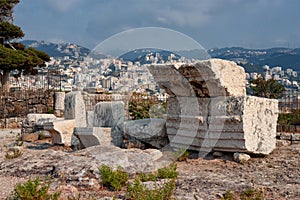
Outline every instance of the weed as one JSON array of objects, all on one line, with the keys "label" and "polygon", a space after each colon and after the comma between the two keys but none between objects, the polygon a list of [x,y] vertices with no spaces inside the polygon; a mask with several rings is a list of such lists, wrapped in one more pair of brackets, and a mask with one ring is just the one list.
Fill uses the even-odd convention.
[{"label": "weed", "polygon": [[171,180],[165,183],[160,187],[158,187],[156,183],[155,185],[155,189],[148,189],[140,180],[136,179],[135,179],[133,184],[129,184],[127,185],[126,198],[128,200],[169,200],[173,199],[172,196],[173,192],[175,188],[175,179],[171,179]]},{"label": "weed", "polygon": [[113,190],[117,190],[118,191],[122,189],[122,186],[126,185],[126,184],[128,180],[128,175],[127,173],[122,171],[120,167],[117,170],[113,171],[109,166],[103,165],[99,168],[100,174],[101,172],[102,182],[103,186],[110,188]]},{"label": "weed", "polygon": [[187,160],[189,156],[189,152],[184,148],[176,148],[174,154],[175,159],[180,162],[185,161]]},{"label": "weed", "polygon": [[50,182],[43,184],[42,185],[39,179],[40,178],[37,178],[33,180],[30,179],[26,182],[23,184],[18,183],[14,189],[13,195],[11,199],[18,200],[58,200],[60,196],[61,192],[60,191],[53,194],[49,194],[48,191],[50,186]]},{"label": "weed", "polygon": [[237,192],[235,193],[230,190],[227,190],[225,194],[223,195],[222,200],[239,200],[237,199],[246,200],[263,200],[264,198],[264,192],[262,188],[258,189],[250,188],[240,193]]},{"label": "weed", "polygon": [[17,149],[12,150],[14,151],[10,151],[6,153],[5,158],[8,159],[14,159],[22,156],[22,154],[21,150]]},{"label": "weed", "polygon": [[222,197],[222,200],[235,200],[236,198],[235,199],[234,195],[231,190],[226,190],[226,194],[225,192],[223,199]]}]

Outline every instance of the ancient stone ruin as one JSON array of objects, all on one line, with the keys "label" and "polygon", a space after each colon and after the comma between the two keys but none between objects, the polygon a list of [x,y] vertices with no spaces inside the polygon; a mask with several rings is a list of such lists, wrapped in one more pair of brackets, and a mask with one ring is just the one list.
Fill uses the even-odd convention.
[{"label": "ancient stone ruin", "polygon": [[155,80],[170,96],[167,105],[167,118],[166,127],[171,147],[183,148],[203,152],[218,151],[241,152],[260,154],[268,154],[273,151],[276,145],[276,128],[278,113],[278,101],[269,99],[255,97],[246,95],[246,82],[244,69],[233,62],[217,59],[213,59],[190,64],[185,64],[177,68],[172,65],[149,65],[148,68]]},{"label": "ancient stone ruin", "polygon": [[38,121],[39,126],[47,130],[52,134],[54,143],[76,146],[82,148],[99,145],[104,146],[108,145],[123,146],[124,137],[134,139],[156,148],[167,147],[194,150],[205,154],[214,151],[241,152],[259,154],[268,154],[273,151],[276,145],[276,128],[278,113],[278,104],[277,100],[261,98],[246,95],[246,81],[244,69],[233,62],[217,59],[213,59],[189,64],[184,64],[177,68],[173,65],[160,64],[147,66],[154,79],[169,95],[166,112],[166,119],[149,119],[129,121],[125,118],[125,107],[122,101],[108,102],[100,102],[95,106],[93,111],[86,111],[85,104],[81,92],[72,92],[65,95],[60,94],[55,109],[64,113],[64,118],[45,117],[50,119],[39,119],[44,116],[37,116],[37,120],[31,114],[25,125],[34,130],[32,121]]}]

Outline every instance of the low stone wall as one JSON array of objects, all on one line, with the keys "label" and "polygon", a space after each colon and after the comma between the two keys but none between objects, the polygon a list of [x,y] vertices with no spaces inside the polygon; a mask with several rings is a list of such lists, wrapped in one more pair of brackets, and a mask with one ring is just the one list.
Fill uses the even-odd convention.
[{"label": "low stone wall", "polygon": [[14,117],[12,118],[0,119],[0,128],[10,128],[12,129],[21,128],[22,124],[22,122],[26,119],[23,117]]},{"label": "low stone wall", "polygon": [[48,113],[48,112],[53,110],[54,106],[54,91],[35,90],[33,91],[17,91],[6,94],[0,94],[1,97],[0,102],[0,118],[5,119],[5,118],[20,117],[25,117],[29,113]]}]

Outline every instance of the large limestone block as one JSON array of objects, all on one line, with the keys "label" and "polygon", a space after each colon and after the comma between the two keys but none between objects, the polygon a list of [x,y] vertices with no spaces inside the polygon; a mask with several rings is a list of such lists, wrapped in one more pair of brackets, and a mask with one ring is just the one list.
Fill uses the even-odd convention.
[{"label": "large limestone block", "polygon": [[68,120],[70,119],[74,119],[75,121],[75,126],[78,127],[85,127],[87,126],[86,113],[85,104],[81,92],[77,91],[75,92],[71,92],[66,95],[65,100],[65,107],[64,118]]},{"label": "large limestone block", "polygon": [[[187,147],[192,150],[197,150],[199,151],[204,148],[212,150],[236,152],[245,152],[259,154],[268,154],[274,150],[276,143],[276,129],[278,114],[278,101],[276,100],[262,98],[250,96],[238,97],[230,97],[224,98],[212,98],[208,99],[202,98],[197,99],[199,102],[204,101],[198,105],[200,105],[200,116],[194,116],[180,115],[180,111],[174,118],[174,115],[168,115],[166,124],[168,137],[172,146],[177,147],[182,143],[182,147]],[[208,108],[202,108],[205,104]]]},{"label": "large limestone block", "polygon": [[162,119],[154,118],[149,118],[151,119],[146,119],[127,121],[125,124],[125,135],[132,137],[138,140],[151,145],[157,148],[161,148],[167,145],[169,141],[166,132],[166,128],[165,126],[166,120]]},{"label": "large limestone block", "polygon": [[52,143],[55,144],[63,144],[67,146],[71,146],[71,140],[73,133],[75,125],[75,120],[73,119],[71,120],[59,120],[51,122],[45,123],[44,125],[44,129],[48,131],[51,134],[52,138]]},{"label": "large limestone block", "polygon": [[112,128],[97,127],[94,127],[90,128],[75,128],[74,133],[74,134],[79,140],[82,146],[82,147],[86,148],[88,147],[100,145],[103,146],[108,146],[112,144],[111,129]]},{"label": "large limestone block", "polygon": [[97,104],[96,105],[94,109],[94,116],[93,127],[111,127],[113,142],[116,146],[121,146],[123,142],[124,126],[125,111],[124,102],[120,101],[115,101],[111,102],[101,102]]}]

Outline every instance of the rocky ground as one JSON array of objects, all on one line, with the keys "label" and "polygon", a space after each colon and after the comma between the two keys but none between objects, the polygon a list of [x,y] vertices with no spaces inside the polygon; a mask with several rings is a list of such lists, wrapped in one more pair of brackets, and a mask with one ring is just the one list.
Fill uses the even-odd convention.
[{"label": "rocky ground", "polygon": [[[113,166],[120,165],[130,172],[147,171],[151,171],[169,164],[170,160],[163,157],[156,151],[149,150],[145,152],[138,150],[123,150],[112,148],[101,149],[97,147],[90,148],[82,151],[74,152],[70,149],[59,146],[53,146],[42,141],[38,143],[23,144],[20,148],[22,152],[22,156],[14,159],[9,159],[5,158],[11,144],[16,141],[19,130],[0,131],[0,199],[5,199],[12,191],[16,183],[25,181],[36,176],[47,178],[52,180],[51,189],[53,191],[61,190],[63,199],[81,194],[82,199],[100,199],[104,197],[111,197],[116,196],[121,199],[124,195],[124,190],[117,193],[106,190],[101,184],[101,179],[98,170],[100,163],[108,164],[112,163]],[[262,189],[265,199],[300,199],[300,144],[296,145],[278,147],[273,153],[265,157],[254,157],[244,164],[240,164],[232,161],[232,154],[226,154],[219,158],[215,158],[211,156],[205,158],[189,159],[183,162],[177,162],[179,174],[176,183],[176,188],[173,196],[178,199],[220,199],[227,190],[231,190],[234,193],[240,193],[250,188]]]}]

